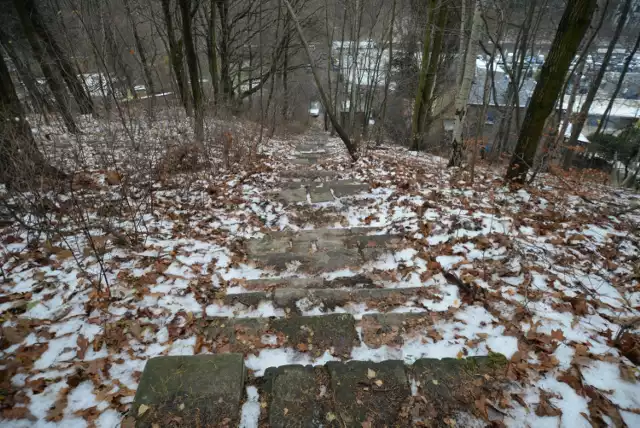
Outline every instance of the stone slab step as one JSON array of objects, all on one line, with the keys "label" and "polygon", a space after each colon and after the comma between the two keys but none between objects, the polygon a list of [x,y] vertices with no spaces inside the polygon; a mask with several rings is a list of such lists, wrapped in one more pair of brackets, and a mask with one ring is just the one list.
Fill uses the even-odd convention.
[{"label": "stone slab step", "polygon": [[299,308],[310,310],[314,308],[320,308],[326,310],[332,310],[337,307],[345,306],[349,303],[365,303],[369,309],[375,309],[386,310],[403,305],[409,301],[424,297],[423,293],[429,291],[423,287],[416,287],[412,288],[386,288],[364,289],[302,289],[286,288],[274,290],[272,297],[274,306],[289,309],[294,312],[298,312]]},{"label": "stone slab step", "polygon": [[333,201],[338,198],[354,195],[363,192],[369,191],[370,188],[368,184],[350,180],[340,180],[338,181],[316,182],[296,182],[288,183],[283,190],[279,192],[278,199],[286,203],[291,203],[306,202],[317,203]]},{"label": "stone slab step", "polygon": [[280,176],[284,178],[302,178],[314,180],[314,179],[329,178],[334,178],[341,175],[343,173],[339,171],[327,170],[321,170],[305,168],[298,168],[294,169],[288,170],[280,172]]},{"label": "stone slab step", "polygon": [[147,427],[166,426],[169,421],[181,420],[181,426],[236,426],[239,421],[240,404],[244,391],[245,371],[243,354],[232,354],[185,356],[167,356],[152,358],[147,362],[135,396],[131,412],[137,419],[135,427]]},{"label": "stone slab step", "polygon": [[270,290],[279,288],[302,289],[322,289],[349,288],[376,288],[373,280],[367,276],[362,274],[352,276],[339,277],[329,280],[319,277],[283,277],[254,279],[244,281],[242,285],[248,290]]},{"label": "stone slab step", "polygon": [[[261,418],[272,427],[360,427],[451,426],[469,426],[469,417],[480,426],[488,424],[490,415],[483,415],[476,404],[485,400],[498,403],[508,382],[506,377],[507,359],[499,353],[483,357],[471,357],[460,359],[419,359],[409,366],[398,360],[388,360],[375,363],[369,361],[329,362],[324,366],[289,365],[268,368],[258,385],[262,410]],[[238,426],[246,380],[242,354],[218,354],[180,357],[156,357],[147,362],[127,423],[132,422],[139,427],[170,426]],[[412,397],[411,384],[415,385],[417,397]]]},{"label": "stone slab step", "polygon": [[[342,307],[350,303],[364,303],[369,310],[374,310],[388,311],[396,307],[404,306],[409,302],[415,302],[419,309],[419,300],[425,298],[430,299],[434,298],[433,292],[425,287],[411,287],[409,288],[366,288],[344,289],[320,288],[276,288],[272,291],[262,291],[228,294],[223,299],[223,303],[230,306],[241,304],[248,308],[256,308],[261,302],[268,301],[272,303],[274,307],[288,309],[293,313],[298,313],[302,310],[310,310],[316,308],[323,310],[332,310],[337,307]],[[400,329],[400,333],[405,331]]]},{"label": "stone slab step", "polygon": [[295,149],[299,152],[303,152],[316,151],[320,150],[325,151],[325,145],[317,143],[305,143],[301,144],[298,144]]},{"label": "stone slab step", "polygon": [[368,261],[374,260],[391,250],[400,247],[403,238],[399,235],[390,235],[384,234],[370,235],[363,231],[371,228],[361,228],[357,229],[317,229],[294,232],[274,232],[261,239],[248,240],[245,244],[246,253],[249,260],[280,270],[286,269],[293,263],[297,263],[301,269],[311,272],[326,271],[332,271],[351,266],[359,266]]},{"label": "stone slab step", "polygon": [[253,352],[266,347],[290,347],[302,352],[306,352],[315,357],[319,357],[328,351],[332,355],[346,358],[350,356],[352,348],[360,344],[355,327],[355,320],[351,314],[329,314],[318,316],[296,316],[288,318],[243,318],[209,317],[200,326],[207,340],[216,343],[216,349],[230,350],[234,352]]},{"label": "stone slab step", "polygon": [[410,395],[409,383],[403,362],[394,360],[377,363],[365,361],[352,361],[345,363],[329,362],[326,366],[330,376],[335,403],[336,413],[345,427],[362,427],[364,422],[369,422],[371,427],[391,426],[397,421],[402,404]]},{"label": "stone slab step", "polygon": [[[253,352],[260,349],[276,346],[287,346],[298,350],[301,342],[309,345],[308,349],[303,346],[302,352],[310,352],[315,356],[322,355],[326,350],[335,355],[346,355],[350,353],[352,346],[360,343],[353,329],[359,326],[361,333],[361,339],[368,347],[376,349],[382,346],[400,347],[408,340],[417,338],[436,341],[438,338],[431,312],[380,312],[364,314],[358,321],[350,314],[334,314],[307,316],[297,316],[296,300],[300,295],[293,296],[287,289],[284,293],[273,298],[282,306],[292,308],[289,313],[293,316],[283,318],[245,318],[209,317],[199,324],[200,331],[208,341],[215,343],[215,348],[236,352]],[[349,295],[380,292],[378,302],[385,302],[385,297],[391,303],[388,307],[378,304],[376,307],[374,299],[366,301],[373,306],[368,309],[380,311],[391,310],[404,300],[415,298],[410,289],[400,289],[389,292],[387,288],[379,290],[360,290]],[[332,295],[333,300],[328,299],[324,300],[324,308],[329,310],[347,302],[340,302]],[[297,329],[305,330],[310,335],[305,339]],[[319,297],[308,295],[304,297],[312,302]],[[272,336],[271,341],[265,341],[264,335]],[[320,289],[313,294],[320,294]]]}]

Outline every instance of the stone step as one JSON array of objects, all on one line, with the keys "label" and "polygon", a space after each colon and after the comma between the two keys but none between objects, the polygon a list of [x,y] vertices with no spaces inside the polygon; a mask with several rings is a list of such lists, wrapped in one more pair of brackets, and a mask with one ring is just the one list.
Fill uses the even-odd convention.
[{"label": "stone step", "polygon": [[152,358],[147,362],[136,393],[130,414],[136,419],[135,426],[139,428],[148,428],[167,425],[169,421],[180,421],[180,426],[202,426],[202,421],[207,421],[205,426],[237,426],[240,414],[240,403],[244,393],[245,370],[243,354],[222,354],[218,355],[168,356]]},{"label": "stone step", "polygon": [[298,289],[324,289],[347,288],[376,288],[373,280],[367,276],[362,274],[352,276],[339,277],[329,280],[319,277],[283,277],[254,279],[243,281],[243,287],[248,290],[269,290],[281,288]]},{"label": "stone step", "polygon": [[287,269],[292,263],[298,264],[298,268],[311,272],[332,271],[351,266],[360,266],[368,261],[374,260],[391,250],[399,248],[403,238],[399,235],[376,234],[378,235],[367,234],[373,232],[375,228],[359,228],[357,229],[317,229],[292,232],[274,232],[261,239],[248,240],[245,244],[245,250],[248,260],[279,270]]},{"label": "stone step", "polygon": [[355,328],[355,318],[349,314],[329,314],[318,316],[296,316],[288,318],[243,318],[209,317],[198,326],[207,340],[216,344],[216,351],[221,350],[236,352],[255,352],[262,348],[277,347],[288,347],[318,357],[328,352],[332,355],[343,358],[349,358],[352,348],[360,344]]},{"label": "stone step", "polygon": [[[223,349],[227,351],[245,353],[275,346],[284,346],[311,353],[314,357],[321,355],[326,351],[336,356],[349,356],[353,346],[360,345],[360,340],[354,333],[354,327],[360,328],[362,342],[371,348],[377,349],[383,346],[400,347],[408,340],[419,338],[434,340],[439,337],[432,335],[434,322],[431,312],[380,312],[364,314],[358,321],[350,314],[341,313],[307,316],[298,316],[292,311],[290,317],[270,318],[246,318],[212,317],[200,321],[198,325],[199,332],[210,342],[215,344],[215,350]],[[297,329],[305,330],[310,335],[305,339]],[[272,337],[273,342],[263,340],[265,335]],[[300,342],[307,345],[300,348]],[[390,307],[376,310],[394,309]]]},{"label": "stone step", "polygon": [[316,143],[303,143],[297,145],[295,149],[299,152],[306,152],[321,151],[326,152],[325,146],[324,144]]},{"label": "stone step", "polygon": [[297,168],[295,169],[288,170],[280,172],[280,177],[287,178],[301,178],[313,180],[317,179],[328,178],[334,178],[344,173],[338,171],[326,170],[322,170],[306,168]]},{"label": "stone step", "polygon": [[[507,359],[499,353],[483,357],[471,357],[460,359],[418,359],[409,367],[399,360],[330,362],[323,366],[289,365],[267,368],[261,381],[257,383],[261,413],[259,419],[272,427],[317,427],[450,426],[485,426],[490,422],[491,414],[482,404],[487,400],[498,404],[508,383],[506,375]],[[242,356],[238,354],[219,354],[181,357],[157,357],[147,361],[127,422],[138,427],[166,426],[170,422],[180,426],[237,426],[240,418],[240,408],[247,382]]]},{"label": "stone step", "polygon": [[352,180],[336,180],[338,181],[314,182],[291,182],[284,185],[284,189],[278,193],[278,199],[286,203],[308,202],[316,203],[333,201],[338,198],[354,195],[363,192],[369,191],[369,184],[359,182]]},{"label": "stone step", "polygon": [[261,302],[268,301],[272,303],[274,307],[288,309],[293,313],[299,313],[302,309],[307,311],[316,308],[323,310],[333,310],[337,307],[343,307],[350,303],[364,303],[368,310],[388,310],[414,302],[415,307],[420,308],[419,300],[426,298],[434,298],[432,291],[425,287],[410,287],[408,288],[370,288],[348,289],[312,288],[277,288],[272,291],[264,291],[228,294],[223,299],[223,303],[230,306],[241,304],[248,308],[256,308]]}]

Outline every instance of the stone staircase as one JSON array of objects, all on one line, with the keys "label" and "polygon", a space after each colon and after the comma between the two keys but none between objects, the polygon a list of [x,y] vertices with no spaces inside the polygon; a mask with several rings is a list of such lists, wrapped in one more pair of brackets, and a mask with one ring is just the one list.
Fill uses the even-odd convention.
[{"label": "stone staircase", "polygon": [[[384,233],[376,228],[320,229],[293,232],[274,232],[261,239],[248,240],[243,248],[249,261],[274,273],[274,277],[240,281],[239,291],[223,296],[224,305],[252,308],[266,302],[283,311],[284,316],[251,318],[207,317],[198,321],[197,327],[208,343],[217,343],[216,353],[182,357],[174,356],[152,358],[146,365],[129,418],[139,427],[174,426],[236,427],[242,420],[243,426],[302,427],[372,427],[411,426],[421,420],[428,426],[447,426],[461,413],[472,416],[475,398],[500,389],[506,362],[501,355],[456,359],[412,358],[413,364],[407,366],[404,360],[356,361],[355,350],[401,347],[406,341],[429,337],[434,321],[420,301],[430,296],[426,287],[387,288],[379,281],[365,274],[342,276],[327,275],[347,268],[357,268],[403,248],[403,237]],[[339,173],[307,167],[290,171],[278,197],[289,204],[310,204],[326,202],[368,191],[368,184],[335,179]],[[316,362],[316,366],[302,364],[271,367],[259,372],[249,372],[246,358],[264,348],[271,349],[288,349]],[[313,165],[326,154],[321,144],[300,144],[294,160],[299,165]],[[421,312],[390,312],[386,310],[412,301]],[[326,313],[353,303],[362,305],[360,313]],[[290,276],[291,267],[305,275]],[[316,308],[321,315],[302,315]]]}]

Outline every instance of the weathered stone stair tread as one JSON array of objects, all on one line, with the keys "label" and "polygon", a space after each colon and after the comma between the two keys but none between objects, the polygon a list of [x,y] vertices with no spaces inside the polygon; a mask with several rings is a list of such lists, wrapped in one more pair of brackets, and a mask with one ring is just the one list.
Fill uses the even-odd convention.
[{"label": "weathered stone stair tread", "polygon": [[[267,368],[260,387],[260,402],[266,402],[269,427],[357,427],[396,427],[414,426],[417,421],[427,422],[427,426],[448,426],[459,417],[460,413],[474,413],[479,416],[475,403],[477,399],[488,398],[496,402],[507,382],[505,374],[508,361],[500,353],[482,357],[469,357],[461,359],[418,359],[409,367],[401,361],[389,360],[376,363],[368,361],[330,362],[318,367],[291,365]],[[179,427],[204,426],[237,426],[240,416],[240,407],[245,387],[245,369],[241,354],[218,354],[177,357],[156,357],[147,362],[130,414],[138,427],[166,426],[170,422]],[[414,381],[421,399],[411,401],[410,379]]]},{"label": "weathered stone stair tread", "polygon": [[398,235],[367,235],[365,230],[374,230],[374,228],[361,228],[357,230],[345,229],[317,229],[292,232],[274,232],[261,239],[254,239],[246,242],[246,249],[249,260],[258,261],[266,266],[272,266],[279,270],[286,269],[291,262],[298,262],[302,268],[308,271],[328,271],[340,269],[349,266],[357,266],[369,260],[374,260],[392,248],[397,248],[403,239]]},{"label": "weathered stone stair tread", "polygon": [[[389,307],[401,305],[409,301],[418,299],[422,297],[428,298],[430,291],[424,287],[392,288],[355,288],[351,289],[329,288],[289,288],[287,283],[284,288],[276,288],[271,291],[255,291],[243,293],[227,294],[223,300],[224,304],[229,305],[241,304],[247,307],[256,307],[263,301],[271,301],[276,308],[288,308],[297,313],[296,302],[305,299],[305,306],[310,308],[319,307],[326,309],[331,309],[355,302],[365,302],[372,305],[385,304]],[[386,330],[393,330],[404,331],[396,326],[392,321],[389,327],[389,322],[386,318],[382,319]],[[411,317],[411,313],[389,314],[394,315],[405,322],[405,317]],[[304,283],[301,285],[313,285],[310,283]]]},{"label": "weathered stone stair tread", "polygon": [[360,182],[356,180],[350,179],[342,179],[344,180],[321,181],[306,180],[292,181],[285,183],[281,187],[289,189],[294,189],[303,187],[310,188],[319,188],[337,186],[360,186],[364,185],[368,187],[368,184]]},{"label": "weathered stone stair tread", "polygon": [[470,411],[462,406],[468,405],[473,410],[474,398],[482,396],[487,398],[487,391],[497,391],[505,381],[503,378],[504,370],[507,364],[507,359],[501,354],[494,353],[486,357],[472,357],[461,359],[446,358],[442,359],[420,359],[415,362],[412,367],[419,393],[428,398],[426,411],[434,420],[443,421],[450,415],[463,410]]},{"label": "weathered stone stair tread", "polygon": [[321,150],[325,150],[325,146],[323,144],[311,143],[301,143],[303,144],[299,144],[296,146],[296,150],[300,152],[308,151]]},{"label": "weathered stone stair tread", "polygon": [[314,369],[310,366],[290,365],[268,369],[264,376],[268,381],[267,388],[271,393],[271,397],[269,409],[269,425],[273,428],[304,427],[317,427],[323,425],[325,412],[316,396],[318,391]]},{"label": "weathered stone stair tread", "polygon": [[204,426],[221,426],[227,423],[233,427],[239,422],[240,404],[244,391],[245,369],[242,354],[223,354],[219,355],[171,356],[151,358],[146,365],[136,393],[132,408],[132,414],[138,417],[136,427],[147,427],[164,426],[169,421],[179,419],[184,426],[195,426],[200,423]]},{"label": "weathered stone stair tread", "polygon": [[329,202],[341,197],[349,196],[364,192],[369,190],[369,184],[359,182],[352,180],[338,180],[336,181],[314,182],[292,182],[285,184],[284,189],[279,192],[278,199],[284,202],[288,203],[307,202],[307,194],[311,203]]},{"label": "weathered stone stair tread", "polygon": [[239,318],[213,317],[207,318],[204,328],[205,337],[209,340],[220,342],[228,341],[231,350],[239,352],[247,352],[255,350],[262,346],[262,336],[271,335],[278,337],[278,346],[286,346],[305,351],[315,356],[319,356],[328,351],[337,356],[348,357],[354,345],[360,344],[355,328],[355,320],[351,314],[329,314],[318,316],[299,316],[288,318]]},{"label": "weathered stone stair tread", "polygon": [[338,171],[327,170],[311,169],[305,169],[297,168],[292,170],[282,171],[280,174],[281,177],[286,178],[304,178],[308,179],[327,178],[333,178],[342,174],[342,172]]},{"label": "weathered stone stair tread", "polygon": [[362,427],[362,422],[369,421],[372,427],[391,426],[397,419],[402,404],[410,394],[409,384],[403,361],[387,361],[379,363],[374,363],[366,361],[352,361],[345,363],[330,362],[326,365],[331,378],[331,385],[335,399],[336,412],[345,427]]},{"label": "weathered stone stair tread", "polygon": [[300,289],[286,288],[274,290],[272,299],[275,306],[295,309],[296,302],[302,299],[306,299],[306,305],[310,307],[321,306],[327,309],[332,309],[338,306],[343,306],[349,303],[365,302],[373,304],[389,300],[395,303],[403,303],[416,297],[419,297],[421,292],[425,290],[423,287],[414,287],[410,288],[381,288],[345,289]]},{"label": "weathered stone stair tread", "polygon": [[375,287],[372,279],[362,274],[351,276],[339,277],[329,280],[319,277],[285,277],[267,278],[247,280],[243,284],[246,289],[251,290],[263,290],[279,288],[306,289],[354,287],[358,287],[371,288]]},{"label": "weathered stone stair tread", "polygon": [[[350,228],[320,228],[312,229],[277,231],[270,232],[264,239],[280,239],[285,238],[308,241],[317,240],[318,238],[331,237],[368,236],[368,237],[381,236],[391,236],[398,237],[401,235],[390,235],[382,234],[380,229],[375,227],[354,227]],[[260,241],[258,240],[250,240],[253,241]]]}]

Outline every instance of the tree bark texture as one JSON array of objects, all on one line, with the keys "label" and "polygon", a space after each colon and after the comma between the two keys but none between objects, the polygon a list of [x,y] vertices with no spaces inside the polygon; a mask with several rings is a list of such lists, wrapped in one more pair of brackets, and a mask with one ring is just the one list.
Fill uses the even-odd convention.
[{"label": "tree bark texture", "polygon": [[551,49],[541,70],[539,82],[536,86],[526,113],[515,150],[506,174],[506,180],[524,184],[528,172],[533,163],[537,148],[543,129],[546,120],[554,106],[564,82],[570,63],[576,52],[588,28],[598,0],[576,0],[568,3],[559,24]]},{"label": "tree bark texture", "polygon": [[34,30],[42,42],[48,55],[72,94],[82,114],[95,114],[93,103],[82,84],[77,75],[78,71],[73,66],[45,24],[33,0],[22,0],[25,8],[33,25]]},{"label": "tree bark texture", "polygon": [[32,49],[34,56],[40,65],[42,72],[53,95],[64,123],[68,131],[72,133],[78,133],[79,131],[70,111],[64,85],[60,75],[56,73],[47,60],[45,53],[38,39],[26,5],[22,0],[14,0],[14,5],[17,12],[25,35]]},{"label": "tree bark texture", "polygon": [[202,99],[202,93],[199,76],[198,64],[198,60],[193,39],[192,29],[191,6],[192,0],[179,0],[182,20],[182,28],[184,44],[191,86],[194,114],[194,128],[195,140],[200,143],[204,141],[204,115]]},{"label": "tree bark texture", "polygon": [[451,167],[461,165],[463,156],[463,145],[462,134],[467,112],[467,107],[473,79],[475,72],[476,50],[482,26],[482,12],[480,0],[476,0],[470,36],[465,58],[465,69],[463,78],[455,102],[455,118],[452,142],[452,154],[448,166]]},{"label": "tree bark texture", "polygon": [[582,131],[590,109],[603,78],[622,30],[626,22],[629,11],[631,7],[632,0],[625,0],[622,6],[621,14],[613,36],[609,43],[608,49],[603,59],[602,64],[588,92],[584,102],[581,107],[580,113],[573,124],[571,135],[568,142],[569,147],[577,145],[579,135]]}]

